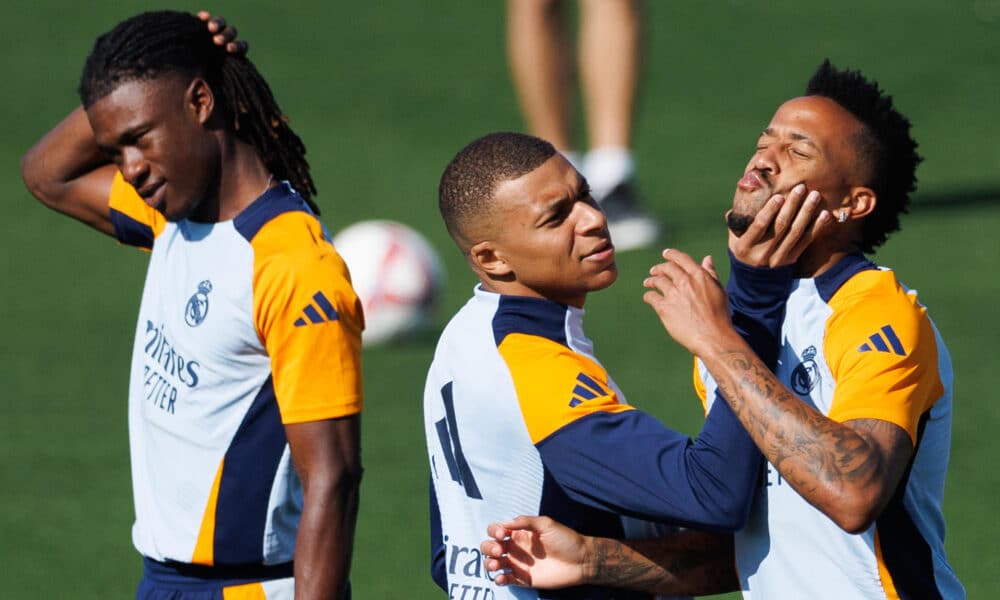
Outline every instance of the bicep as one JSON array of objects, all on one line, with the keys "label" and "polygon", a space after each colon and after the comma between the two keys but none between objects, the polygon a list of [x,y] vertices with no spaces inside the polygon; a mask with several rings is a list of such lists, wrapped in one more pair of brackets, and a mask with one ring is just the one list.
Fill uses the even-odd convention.
[{"label": "bicep", "polygon": [[52,202],[42,201],[50,208],[85,224],[107,235],[115,236],[115,230],[111,218],[109,198],[116,167],[109,165],[90,172],[69,182],[60,185],[56,196]]},{"label": "bicep", "polygon": [[360,439],[360,413],[339,418],[290,424],[285,425],[291,456],[297,472],[307,491],[312,483],[336,484],[341,478],[359,479],[361,472]]}]

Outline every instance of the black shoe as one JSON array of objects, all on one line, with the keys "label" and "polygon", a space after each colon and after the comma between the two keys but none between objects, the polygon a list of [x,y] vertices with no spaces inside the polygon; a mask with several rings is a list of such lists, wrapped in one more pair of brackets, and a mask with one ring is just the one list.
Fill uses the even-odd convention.
[{"label": "black shoe", "polygon": [[650,246],[655,242],[660,232],[659,222],[650,214],[640,206],[638,195],[629,181],[617,186],[603,198],[597,199],[606,216],[611,237],[616,249],[623,251]]}]

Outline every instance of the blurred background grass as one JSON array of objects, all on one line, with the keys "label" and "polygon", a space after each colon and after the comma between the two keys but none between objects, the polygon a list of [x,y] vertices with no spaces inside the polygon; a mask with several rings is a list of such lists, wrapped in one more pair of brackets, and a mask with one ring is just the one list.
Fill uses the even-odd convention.
[{"label": "blurred background grass", "polygon": [[[780,102],[799,93],[814,68],[825,56],[877,78],[911,119],[924,158],[915,206],[877,260],[894,267],[929,307],[952,352],[956,374],[954,440],[946,500],[949,557],[972,597],[991,597],[999,570],[997,506],[1000,411],[992,386],[1000,328],[994,309],[1000,286],[996,271],[1000,257],[1000,0],[812,3],[731,1],[647,3],[646,52],[636,138],[640,183],[651,207],[668,225],[662,243],[696,254],[725,254],[721,215],[758,134]],[[0,564],[4,564],[4,598],[130,598],[142,566],[130,543],[131,506],[126,431],[127,362],[146,258],[39,207],[22,188],[17,161],[30,144],[75,106],[78,74],[94,37],[135,12],[160,7],[144,2],[86,3],[40,0],[0,6],[0,61],[11,84],[1,101],[7,119],[0,151],[0,189],[9,211],[0,223],[0,315],[7,342],[0,346],[0,379],[7,394],[0,407]],[[362,219],[389,218],[412,224],[438,246],[450,277],[438,319],[440,325],[464,301],[474,283],[436,216],[436,184],[445,163],[464,143],[489,130],[523,128],[509,82],[503,50],[503,5],[498,2],[435,2],[297,3],[221,0],[206,7],[234,22],[309,151],[325,221],[333,231]],[[422,436],[421,391],[434,337],[366,352],[365,477],[352,580],[357,598],[441,598],[428,576],[427,469]],[[696,434],[702,416],[690,386],[690,359],[665,335],[640,299],[642,274],[659,256],[655,249],[619,255],[620,282],[588,301],[588,329],[598,352],[632,401],[684,432]],[[182,2],[174,6],[194,11],[204,5]]]}]

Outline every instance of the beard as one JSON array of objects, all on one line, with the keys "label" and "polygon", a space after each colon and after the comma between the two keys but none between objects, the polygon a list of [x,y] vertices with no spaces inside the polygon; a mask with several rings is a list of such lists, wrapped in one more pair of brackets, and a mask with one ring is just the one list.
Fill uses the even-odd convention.
[{"label": "beard", "polygon": [[726,222],[728,229],[734,233],[738,237],[742,236],[747,230],[754,220],[754,216],[736,212],[735,210],[731,210],[726,216]]}]

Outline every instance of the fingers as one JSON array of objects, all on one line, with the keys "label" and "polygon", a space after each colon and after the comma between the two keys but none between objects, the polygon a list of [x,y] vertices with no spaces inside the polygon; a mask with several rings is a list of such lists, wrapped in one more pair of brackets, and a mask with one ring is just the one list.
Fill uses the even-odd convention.
[{"label": "fingers", "polygon": [[814,194],[818,202],[818,192],[811,192],[807,194],[807,190],[805,184],[798,184],[788,193],[774,220],[773,232],[775,240],[784,238],[798,220],[801,215],[803,206],[810,197]]},{"label": "fingers", "polygon": [[755,244],[771,239],[777,240],[782,239],[793,223],[806,196],[806,188],[804,184],[798,184],[785,195],[775,194],[761,207],[747,231],[741,238],[744,244],[748,245]]},{"label": "fingers", "polygon": [[206,26],[210,33],[213,33],[213,42],[218,46],[224,47],[228,53],[241,56],[246,54],[248,47],[248,43],[242,40],[237,40],[238,34],[238,30],[234,27],[228,25],[223,17],[217,16],[212,16],[208,11],[199,11],[197,14],[198,18],[207,23]]},{"label": "fingers", "polygon": [[821,198],[819,192],[814,190],[808,194],[799,211],[795,214],[791,224],[783,236],[779,236],[776,230],[776,239],[780,240],[770,259],[770,265],[775,266],[785,264],[789,264],[797,259],[802,250],[814,239],[816,231],[814,226],[821,225],[830,219],[829,213],[821,208]]},{"label": "fingers", "polygon": [[503,543],[499,541],[491,539],[483,541],[480,546],[480,550],[484,556],[488,557],[491,559],[499,559],[503,557],[505,550]]},{"label": "fingers", "polygon": [[737,260],[750,265],[773,268],[794,263],[809,244],[827,231],[832,219],[822,207],[822,199],[818,191],[807,191],[805,184],[798,184],[785,195],[775,194],[761,207],[747,231],[741,236],[729,235],[729,248]]},{"label": "fingers", "polygon": [[709,255],[703,258],[701,265],[704,270],[709,273],[716,282],[720,281],[719,277],[715,268],[713,256]]}]

